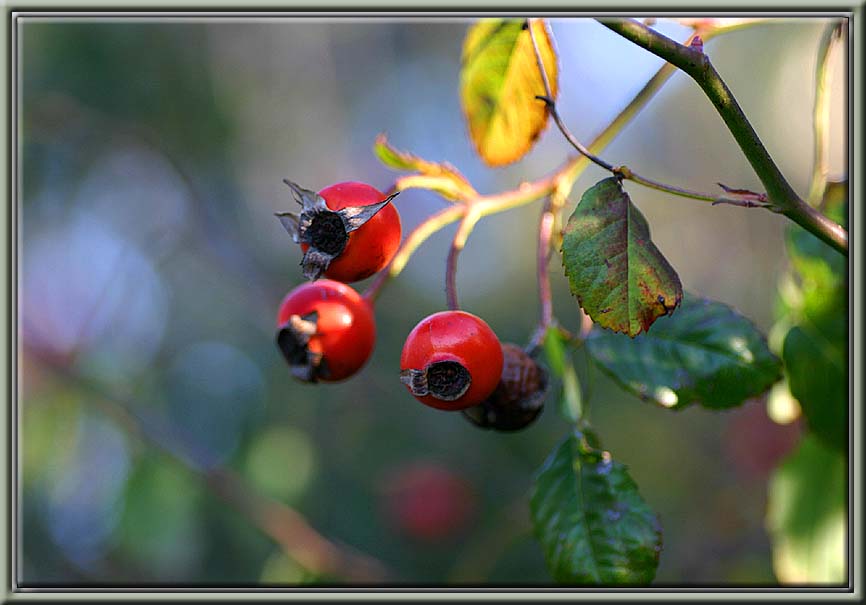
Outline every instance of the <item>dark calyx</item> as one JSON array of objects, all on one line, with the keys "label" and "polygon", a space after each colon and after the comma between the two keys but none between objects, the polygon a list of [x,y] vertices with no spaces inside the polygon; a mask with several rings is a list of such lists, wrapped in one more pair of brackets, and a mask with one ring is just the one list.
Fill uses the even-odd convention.
[{"label": "dark calyx", "polygon": [[466,367],[455,361],[442,361],[430,364],[426,368],[428,391],[436,398],[446,401],[453,401],[465,394],[471,383],[471,377]]},{"label": "dark calyx", "polygon": [[302,208],[301,213],[279,212],[276,215],[295,243],[309,244],[309,248],[301,261],[305,278],[315,280],[321,277],[332,261],[342,253],[348,244],[349,234],[364,225],[393,199],[399,192],[393,194],[379,202],[363,206],[346,207],[338,211],[330,211],[324,198],[316,192],[305,189],[287,179],[283,179],[291,190],[295,200]]},{"label": "dark calyx", "polygon": [[317,312],[303,316],[293,315],[278,331],[276,337],[276,344],[290,367],[293,376],[300,380],[307,382],[317,382],[320,377],[326,376],[327,368],[322,355],[309,350],[308,345],[310,338],[316,332]]},{"label": "dark calyx", "polygon": [[401,372],[401,380],[415,396],[430,396],[443,401],[455,401],[464,395],[468,390],[471,384],[471,375],[463,365],[455,361],[439,361],[427,365],[423,370],[409,369]]},{"label": "dark calyx", "polygon": [[344,220],[337,212],[327,211],[320,211],[314,215],[305,234],[305,238],[309,241],[310,245],[331,256],[338,256],[345,248],[349,239]]}]

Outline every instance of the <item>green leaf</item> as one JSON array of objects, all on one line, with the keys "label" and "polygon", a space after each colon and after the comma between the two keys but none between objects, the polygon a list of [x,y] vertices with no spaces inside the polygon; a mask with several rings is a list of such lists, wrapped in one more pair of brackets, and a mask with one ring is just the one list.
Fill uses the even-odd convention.
[{"label": "green leaf", "polygon": [[848,391],[847,332],[839,330],[838,321],[829,320],[815,325],[808,321],[791,329],[785,338],[783,352],[790,392],[798,401],[811,431],[827,445],[842,450],[848,450]]},{"label": "green leaf", "polygon": [[676,316],[659,320],[652,331],[632,339],[606,331],[594,330],[586,342],[587,349],[594,361],[619,384],[640,397],[670,408],[681,408],[695,402],[709,408],[727,408],[741,404],[747,399],[761,394],[781,377],[781,362],[770,350],[764,337],[750,321],[722,303],[695,297],[689,293]]},{"label": "green leaf", "polygon": [[[801,294],[798,303],[792,310],[794,325],[785,336],[782,352],[791,393],[799,402],[809,428],[827,445],[845,451],[848,445],[848,306],[847,259],[797,225],[788,231],[788,243],[792,264],[799,279]],[[821,206],[828,218],[847,225],[847,182],[829,183]]]},{"label": "green leaf", "polygon": [[[798,225],[792,225],[787,229],[786,240],[789,256],[799,278],[804,296],[807,314],[820,313],[828,300],[827,291],[847,284],[847,259],[837,251]],[[828,183],[821,207],[828,218],[847,227],[847,198],[848,192],[847,181]]]},{"label": "green leaf", "polygon": [[[546,104],[534,97],[546,94],[529,33],[525,26],[525,19],[484,19],[470,27],[463,44],[460,80],[460,93],[462,109],[467,120],[471,139],[481,157],[488,165],[499,166],[511,163],[519,159],[532,147],[547,123],[549,112]],[[558,75],[557,58],[551,36],[545,23],[540,20],[533,20],[532,28],[545,67],[553,98],[558,94]]]},{"label": "green leaf", "polygon": [[549,569],[557,582],[572,584],[647,584],[655,575],[661,548],[661,530],[657,517],[640,496],[636,485],[622,464],[612,460],[609,453],[594,448],[580,432],[574,432],[566,438],[544,464],[536,479],[530,504],[535,533],[542,545]]},{"label": "green leaf", "polygon": [[645,218],[633,204],[616,177],[610,177],[601,181],[585,192],[563,233],[563,264],[573,293],[582,307],[597,325],[633,336],[648,329],[658,317],[672,313],[682,300],[682,287],[678,276],[650,239],[649,227]]},{"label": "green leaf", "polygon": [[424,188],[438,192],[444,197],[451,200],[471,199],[477,196],[477,192],[463,175],[457,169],[447,162],[440,163],[428,161],[410,153],[398,150],[389,144],[386,135],[380,134],[376,139],[373,150],[377,158],[385,165],[396,170],[417,172],[427,178],[412,183],[413,188]]},{"label": "green leaf", "polygon": [[559,399],[559,412],[568,422],[575,424],[581,420],[583,413],[583,400],[580,383],[570,355],[567,349],[567,341],[558,329],[552,327],[547,330],[544,341],[544,347],[547,361],[553,376],[561,380],[561,393]]},{"label": "green leaf", "polygon": [[846,538],[847,534],[847,461],[843,455],[825,447],[813,436],[807,435],[796,450],[775,473],[769,483],[767,527],[773,541],[773,566],[779,582],[794,584],[843,584],[847,582]]}]

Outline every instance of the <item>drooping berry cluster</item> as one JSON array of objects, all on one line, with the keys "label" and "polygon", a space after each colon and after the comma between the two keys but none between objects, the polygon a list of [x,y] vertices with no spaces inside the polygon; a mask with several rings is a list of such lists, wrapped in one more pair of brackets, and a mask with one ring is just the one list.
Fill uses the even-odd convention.
[{"label": "drooping berry cluster", "polygon": [[[308,382],[344,380],[359,371],[372,353],[375,341],[375,322],[371,302],[346,284],[362,280],[387,267],[401,243],[400,215],[391,203],[397,193],[387,196],[367,184],[352,182],[335,184],[316,193],[285,180],[301,210],[299,214],[284,212],[276,215],[303,252],[303,275],[310,281],[289,292],[280,305],[277,320],[277,344],[296,379]],[[431,314],[416,325],[405,341],[401,357],[400,380],[419,402],[440,410],[459,411],[476,426],[505,431],[517,430],[530,424],[542,410],[547,384],[546,372],[516,345],[502,344],[487,323],[480,318],[464,311],[454,310]]]}]

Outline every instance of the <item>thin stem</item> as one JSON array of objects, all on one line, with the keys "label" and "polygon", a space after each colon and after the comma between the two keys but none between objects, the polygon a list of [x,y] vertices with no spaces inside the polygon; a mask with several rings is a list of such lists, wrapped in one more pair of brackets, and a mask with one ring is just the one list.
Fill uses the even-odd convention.
[{"label": "thin stem", "polygon": [[848,251],[848,235],[846,230],[817,211],[802,200],[795,192],[776,165],[729,89],[702,50],[677,43],[634,20],[626,20],[601,18],[599,22],[625,38],[675,65],[693,78],[712,102],[766,189],[769,199],[776,209],[845,255]]},{"label": "thin stem", "polygon": [[416,249],[434,233],[462,217],[466,211],[466,207],[462,204],[449,206],[430,216],[417,226],[407,237],[387,267],[380,272],[365,292],[364,297],[371,303],[377,299],[384,284],[390,279],[399,275]]},{"label": "thin stem", "polygon": [[759,207],[758,203],[744,204],[740,199],[700,192],[668,184],[643,176],[624,166],[615,166],[596,156],[573,135],[561,118],[558,113],[546,71],[532,28],[528,27],[537,63],[545,90],[546,95],[535,97],[546,103],[552,118],[566,140],[580,153],[590,161],[623,179],[630,180],[650,188],[686,198],[709,202],[715,204],[729,204],[753,207]]},{"label": "thin stem", "polygon": [[557,231],[557,226],[561,221],[562,210],[572,187],[573,183],[560,181],[546,201],[544,205],[539,223],[539,232],[537,250],[537,274],[540,308],[540,316],[538,325],[527,347],[527,351],[533,351],[542,345],[548,329],[555,324],[548,267],[553,248],[553,236]]},{"label": "thin stem", "polygon": [[548,198],[541,215],[539,227],[539,232],[537,252],[537,273],[540,307],[540,323],[539,328],[544,329],[551,324],[553,317],[552,299],[550,281],[548,271],[548,265],[550,260],[552,231],[555,218],[551,206],[550,198]]},{"label": "thin stem", "polygon": [[459,306],[456,287],[456,274],[458,257],[464,247],[469,235],[480,217],[479,213],[470,207],[460,222],[450,247],[446,265],[446,293],[447,305],[450,310],[458,310]]},{"label": "thin stem", "polygon": [[[556,188],[570,188],[590,163],[585,156],[579,155],[568,160],[552,174],[531,182],[525,182],[516,189],[488,196],[480,196],[472,201],[473,207],[482,217],[532,203],[549,195]],[[365,293],[367,300],[375,301],[384,285],[391,279],[399,275],[414,252],[428,237],[440,229],[462,218],[465,211],[465,204],[455,204],[444,209],[421,223],[404,241],[391,263],[378,274]],[[604,149],[649,102],[677,70],[671,64],[664,64],[647,82],[644,86],[620,112],[593,140],[589,146],[590,151],[596,153]]]},{"label": "thin stem", "polygon": [[552,296],[548,268],[551,250],[551,240],[555,218],[554,213],[551,209],[549,197],[542,211],[539,224],[539,233],[537,249],[537,282],[540,306],[540,316],[538,324],[526,348],[528,352],[536,351],[543,343],[547,330],[553,323],[553,317]]},{"label": "thin stem", "polygon": [[556,108],[550,83],[537,42],[534,31],[533,24],[538,19],[527,19],[526,22],[533,48],[546,96],[541,98],[547,103],[548,110],[552,118],[562,133],[572,146],[582,155],[592,162],[611,172],[614,172],[614,167],[603,160],[594,155],[591,150],[582,145],[567,129],[561,119]]},{"label": "thin stem", "polygon": [[829,170],[829,147],[828,143],[829,133],[830,109],[829,99],[832,80],[830,67],[834,52],[839,45],[843,30],[843,20],[827,26],[819,45],[815,78],[816,87],[813,124],[814,134],[814,161],[812,179],[808,199],[809,204],[814,208],[819,205],[825,191]]},{"label": "thin stem", "polygon": [[338,545],[318,533],[301,514],[284,504],[259,493],[239,475],[229,469],[218,466],[207,469],[200,468],[179,453],[193,451],[193,444],[179,442],[177,432],[151,413],[153,406],[132,401],[109,391],[97,381],[85,377],[72,369],[69,364],[60,362],[35,350],[27,350],[31,356],[47,366],[56,375],[93,395],[88,400],[99,406],[129,434],[142,440],[157,448],[200,478],[210,491],[234,508],[281,547],[286,553],[303,567],[317,575],[327,575],[362,582],[382,581],[389,575],[384,565],[376,559],[347,547]]}]

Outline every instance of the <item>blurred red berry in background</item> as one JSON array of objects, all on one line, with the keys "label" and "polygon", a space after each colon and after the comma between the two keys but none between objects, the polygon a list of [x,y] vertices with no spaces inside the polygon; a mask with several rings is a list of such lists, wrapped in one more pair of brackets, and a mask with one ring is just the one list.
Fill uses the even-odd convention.
[{"label": "blurred red berry in background", "polygon": [[463,529],[476,511],[476,497],[471,485],[461,476],[441,464],[430,461],[417,461],[396,468],[385,476],[382,487],[383,509],[387,523],[406,536],[428,542],[438,542],[454,536]]}]

